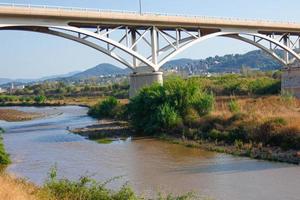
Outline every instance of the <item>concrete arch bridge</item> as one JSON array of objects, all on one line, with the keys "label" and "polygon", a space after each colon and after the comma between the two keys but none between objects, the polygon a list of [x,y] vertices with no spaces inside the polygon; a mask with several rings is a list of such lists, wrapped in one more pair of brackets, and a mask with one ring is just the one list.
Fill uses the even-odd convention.
[{"label": "concrete arch bridge", "polygon": [[300,97],[300,69],[298,64],[300,60],[300,23],[295,23],[223,18],[176,16],[149,13],[141,14],[133,12],[111,11],[105,11],[93,9],[72,8],[41,6],[10,4],[0,4],[0,30],[16,30],[37,32],[56,36],[75,41],[95,49],[109,56],[123,64],[132,70],[130,77],[130,96],[133,96],[140,88],[145,86],[154,82],[163,82],[162,73],[158,70],[167,62],[183,51],[203,41],[216,37],[226,37],[242,41],[255,46],[264,51],[284,65],[284,72],[282,84],[282,89],[291,91]]}]

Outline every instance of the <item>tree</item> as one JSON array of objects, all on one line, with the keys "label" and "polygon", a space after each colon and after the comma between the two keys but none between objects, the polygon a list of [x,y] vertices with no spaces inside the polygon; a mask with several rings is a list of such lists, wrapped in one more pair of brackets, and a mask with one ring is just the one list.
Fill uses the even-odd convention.
[{"label": "tree", "polygon": [[46,99],[46,96],[42,95],[39,95],[35,97],[34,100],[36,103],[40,104],[45,103]]}]

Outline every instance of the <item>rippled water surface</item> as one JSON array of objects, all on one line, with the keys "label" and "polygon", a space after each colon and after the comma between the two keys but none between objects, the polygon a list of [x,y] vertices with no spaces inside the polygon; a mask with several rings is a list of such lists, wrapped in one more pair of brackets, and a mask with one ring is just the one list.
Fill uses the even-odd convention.
[{"label": "rippled water surface", "polygon": [[47,113],[47,118],[24,122],[6,122],[0,121],[0,127],[4,127],[8,131],[4,135],[5,145],[13,160],[13,164],[9,166],[8,171],[39,184],[44,182],[51,167],[57,165],[59,176],[74,179],[84,175],[89,175],[102,182],[113,177],[122,176],[108,186],[113,188],[118,187],[128,181],[139,193],[150,195],[154,194],[158,191],[177,193],[192,191],[207,196],[223,200],[300,200],[300,167],[292,165],[260,161],[203,151],[154,140],[144,140],[120,142],[109,144],[99,144],[68,132],[66,128],[82,127],[96,122],[86,115],[87,109],[82,107],[67,106],[65,107],[40,108],[28,107],[14,107],[17,109],[26,111]]}]

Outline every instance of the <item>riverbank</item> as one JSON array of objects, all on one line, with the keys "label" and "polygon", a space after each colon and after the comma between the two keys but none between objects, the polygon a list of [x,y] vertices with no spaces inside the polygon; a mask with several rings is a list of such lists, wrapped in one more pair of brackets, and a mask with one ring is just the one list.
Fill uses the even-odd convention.
[{"label": "riverbank", "polygon": [[92,140],[96,141],[100,143],[109,143],[115,140],[120,139],[125,139],[129,137],[134,135],[133,131],[132,130],[129,126],[128,122],[124,121],[116,120],[103,119],[98,121],[98,123],[93,125],[81,128],[74,129],[69,131],[75,134],[78,134]]},{"label": "riverbank", "polygon": [[[299,147],[300,141],[300,128],[299,124],[300,116],[300,101],[291,97],[279,96],[260,96],[256,97],[242,96],[229,97],[227,96],[216,97],[216,101],[212,112],[203,116],[199,116],[195,111],[189,112],[184,117],[181,123],[176,124],[168,129],[161,129],[157,128],[158,131],[145,135],[156,137],[164,134],[169,140],[189,146],[193,146],[207,150],[228,153],[234,155],[251,157],[251,158],[290,163],[296,164],[300,164],[300,151]],[[109,124],[107,119],[103,125],[100,123],[94,126],[76,130],[76,133],[86,136],[91,139],[109,139],[119,137],[118,131],[118,127],[114,127],[116,122]],[[117,103],[116,108],[111,109],[112,116],[117,116],[120,111]],[[127,132],[134,136],[142,136],[133,132],[127,122]],[[95,110],[100,109],[102,104],[93,108]],[[144,117],[150,115],[145,113]],[[100,127],[100,129],[95,129],[95,127]],[[102,126],[106,128],[103,131]],[[117,131],[108,131],[109,129]]]},{"label": "riverbank", "polygon": [[0,199],[11,200],[37,200],[44,199],[43,197],[42,199],[40,195],[38,198],[39,188],[33,184],[28,182],[23,179],[20,179],[7,174],[3,172],[1,173],[0,174],[0,186],[1,184],[0,191]]},{"label": "riverbank", "polygon": [[2,168],[7,165],[11,163],[11,161],[9,155],[5,150],[4,144],[3,143],[3,139],[1,135],[4,131],[0,126],[0,171],[1,173],[1,168]]},{"label": "riverbank", "polygon": [[[257,144],[236,142],[234,145],[230,145],[223,142],[222,141],[218,142],[212,142],[208,140],[195,140],[183,139],[179,137],[174,137],[166,135],[160,135],[154,136],[152,138],[176,144],[183,145],[187,147],[194,148],[198,148],[204,150],[230,154],[235,156],[248,157],[255,159],[271,161],[282,162],[300,165],[300,152],[296,150],[284,150],[279,147],[262,146],[261,144]],[[89,126],[82,128],[71,130],[72,133],[78,134],[100,143],[109,143],[119,138],[124,139],[122,138],[132,137],[132,140],[138,139],[142,138],[139,136],[135,136],[134,131],[130,127],[127,122],[122,121],[112,120],[104,119],[106,120],[100,120],[97,124]]]},{"label": "riverbank", "polygon": [[295,150],[289,150],[285,151],[278,147],[265,147],[258,145],[254,145],[250,143],[242,144],[244,143],[235,143],[235,145],[229,145],[222,142],[211,142],[203,140],[196,140],[198,141],[176,138],[172,137],[164,135],[156,138],[158,139],[175,144],[183,145],[187,147],[194,148],[198,148],[203,150],[212,151],[220,153],[224,153],[242,157],[248,157],[254,159],[271,161],[276,162],[282,162],[299,165],[300,163],[300,152]]},{"label": "riverbank", "polygon": [[[34,184],[29,182],[24,179],[14,177],[5,173],[0,173],[0,199],[7,200],[90,200],[95,199],[120,200],[124,199],[137,200],[147,200],[146,198],[139,196],[132,190],[130,186],[126,185],[122,186],[119,190],[113,190],[106,188],[106,183],[101,183],[91,179],[88,177],[83,177],[76,181],[72,181],[65,179],[56,179],[56,171],[51,171],[50,176],[43,186],[39,187]],[[160,195],[153,199],[166,200],[174,200],[178,199],[187,200],[192,200],[201,199],[190,193],[180,196],[176,196],[168,195],[167,197],[163,197]]]},{"label": "riverbank", "polygon": [[[99,96],[87,97],[89,96],[84,97],[78,96],[80,97],[65,97],[62,99],[56,98],[52,98],[48,99],[44,102],[40,103],[37,103],[33,101],[26,102],[20,101],[17,95],[14,101],[0,102],[0,107],[19,106],[26,106],[30,107],[33,106],[37,107],[50,106],[67,106],[67,105],[71,106],[75,106],[90,107],[96,104],[100,101],[104,99],[104,97],[103,96]],[[128,103],[128,99],[119,99],[119,100],[122,104],[126,104]]]},{"label": "riverbank", "polygon": [[12,109],[0,109],[0,120],[11,122],[16,121],[23,121],[32,120],[34,119],[43,117],[44,115],[40,113],[29,112],[25,112]]}]

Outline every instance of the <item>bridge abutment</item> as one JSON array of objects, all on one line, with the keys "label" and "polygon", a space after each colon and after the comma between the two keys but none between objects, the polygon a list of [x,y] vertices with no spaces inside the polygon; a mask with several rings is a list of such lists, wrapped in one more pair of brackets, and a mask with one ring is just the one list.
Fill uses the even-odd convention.
[{"label": "bridge abutment", "polygon": [[292,68],[284,69],[283,70],[282,78],[281,89],[282,93],[288,92],[289,93],[293,94],[295,97],[300,98],[300,67],[290,67]]},{"label": "bridge abutment", "polygon": [[148,72],[146,73],[136,73],[130,74],[130,87],[129,94],[130,98],[135,96],[141,89],[154,83],[164,84],[163,83],[163,73],[161,72],[152,72],[148,73]]}]

